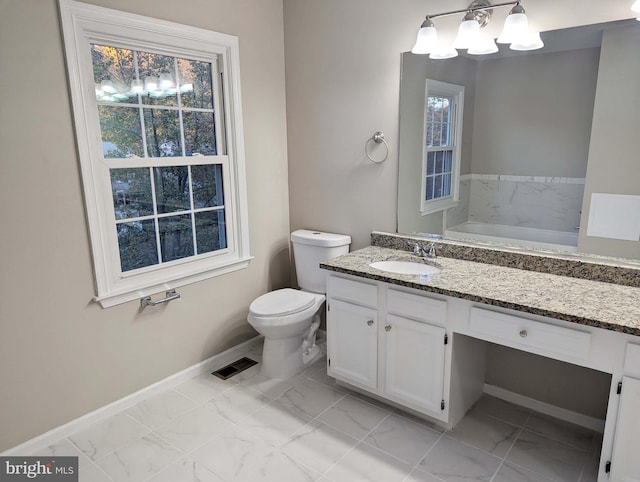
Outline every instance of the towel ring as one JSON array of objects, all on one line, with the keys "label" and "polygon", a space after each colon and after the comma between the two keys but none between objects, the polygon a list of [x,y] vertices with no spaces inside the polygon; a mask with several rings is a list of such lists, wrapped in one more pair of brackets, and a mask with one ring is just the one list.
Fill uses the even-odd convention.
[{"label": "towel ring", "polygon": [[[380,131],[376,131],[372,137],[372,138],[368,139],[365,145],[365,152],[369,160],[375,163],[381,163],[387,160],[390,152],[389,144],[386,140],[384,134]],[[384,143],[386,149],[386,153],[383,159],[379,160],[374,159],[371,155],[369,151],[369,143],[372,139],[376,144]]]}]

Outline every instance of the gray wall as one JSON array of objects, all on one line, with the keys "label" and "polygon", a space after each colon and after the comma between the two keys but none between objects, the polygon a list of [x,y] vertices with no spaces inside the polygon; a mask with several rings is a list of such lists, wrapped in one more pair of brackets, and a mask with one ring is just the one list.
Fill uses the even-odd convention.
[{"label": "gray wall", "polygon": [[420,210],[422,167],[424,133],[423,129],[424,123],[426,79],[441,81],[464,86],[463,129],[461,156],[461,174],[470,173],[474,112],[476,70],[477,66],[474,60],[460,57],[447,61],[430,60],[424,56],[405,53],[402,56],[402,75],[400,91],[400,110],[401,114],[399,148],[400,160],[398,178],[398,229],[402,232],[419,232],[442,233],[442,212],[421,216]]},{"label": "gray wall", "polygon": [[289,284],[289,228],[282,0],[184,0],[180,2],[165,0],[95,0],[91,3],[232,34],[239,36],[249,204],[251,253],[255,258],[247,269],[180,288],[182,300],[139,313],[137,301],[104,310],[92,302],[94,283],[57,7],[55,0],[0,0],[0,140],[2,160],[0,166],[1,237],[0,318],[0,451],[4,450],[120,398],[256,335],[245,319],[250,301],[262,292]]},{"label": "gray wall", "polygon": [[599,49],[584,49],[553,53],[480,61],[478,65],[477,90],[473,139],[473,154],[471,172],[477,174],[489,174],[570,177],[585,177],[598,68]]},{"label": "gray wall", "polygon": [[640,195],[640,137],[639,133],[640,119],[640,90],[638,82],[640,75],[640,56],[638,48],[640,44],[640,28],[636,25],[628,28],[609,31],[604,33],[601,51],[600,68],[594,108],[594,116],[582,213],[581,228],[578,247],[579,251],[632,258],[640,258],[640,241],[626,241],[586,236],[590,203],[592,193],[602,193]]}]

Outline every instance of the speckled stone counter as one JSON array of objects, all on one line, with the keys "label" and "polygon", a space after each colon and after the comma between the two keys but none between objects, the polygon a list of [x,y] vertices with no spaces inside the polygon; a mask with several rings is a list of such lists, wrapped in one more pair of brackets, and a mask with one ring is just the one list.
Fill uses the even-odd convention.
[{"label": "speckled stone counter", "polygon": [[[481,245],[461,241],[449,240],[435,240],[438,247],[439,256],[526,270],[596,281],[618,284],[640,288],[640,261],[592,255],[587,256],[579,253],[569,253],[531,248],[524,250],[520,248],[491,245]],[[372,232],[370,245],[408,251],[409,245],[417,242],[424,246],[428,245],[432,240],[415,236],[377,232]]]},{"label": "speckled stone counter", "polygon": [[[467,300],[615,331],[640,336],[640,288],[605,282],[582,279],[440,256],[434,260],[419,258],[407,252],[376,246],[370,246],[320,264],[323,269],[403,286]],[[373,262],[385,260],[408,260],[434,264],[442,269],[441,274],[430,281],[421,282],[419,276],[395,274],[378,270],[368,265]]]}]

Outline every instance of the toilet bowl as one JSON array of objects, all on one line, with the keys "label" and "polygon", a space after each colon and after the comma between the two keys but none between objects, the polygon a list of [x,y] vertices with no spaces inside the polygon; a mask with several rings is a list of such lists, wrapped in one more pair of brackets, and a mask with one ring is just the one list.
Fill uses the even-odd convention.
[{"label": "toilet bowl", "polygon": [[264,336],[264,343],[261,367],[261,373],[270,378],[284,378],[294,376],[319,357],[320,351],[315,343],[316,332],[320,325],[320,311],[325,301],[326,277],[318,265],[322,262],[343,254],[347,254],[351,240],[350,236],[307,230],[296,230],[291,235],[298,282],[300,289],[283,288],[260,296],[251,303],[247,319],[257,332]]},{"label": "toilet bowl", "polygon": [[326,297],[322,294],[309,293],[301,290],[285,288],[262,295],[251,303],[248,321],[256,330],[265,337],[263,349],[261,373],[270,378],[281,378],[293,376],[300,372],[304,367],[317,359],[320,354],[320,350],[315,344],[315,334],[320,324],[320,318],[319,311],[324,303]]}]

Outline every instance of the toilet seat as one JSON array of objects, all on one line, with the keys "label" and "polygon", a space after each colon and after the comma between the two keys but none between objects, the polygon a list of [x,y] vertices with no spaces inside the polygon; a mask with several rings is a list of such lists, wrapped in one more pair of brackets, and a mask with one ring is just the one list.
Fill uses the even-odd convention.
[{"label": "toilet seat", "polygon": [[259,297],[252,302],[249,309],[252,314],[261,317],[281,317],[298,313],[307,309],[313,305],[316,301],[316,296],[308,292],[288,288],[284,288],[264,294]]}]

